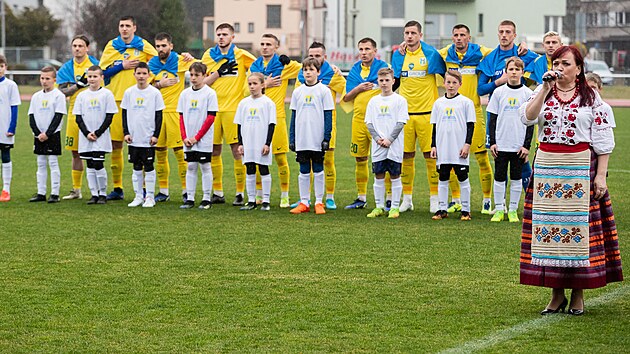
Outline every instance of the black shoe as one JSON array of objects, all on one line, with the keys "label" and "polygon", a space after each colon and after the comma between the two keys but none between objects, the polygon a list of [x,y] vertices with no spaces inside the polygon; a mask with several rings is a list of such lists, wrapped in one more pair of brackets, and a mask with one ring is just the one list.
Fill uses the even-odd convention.
[{"label": "black shoe", "polygon": [[51,194],[47,202],[50,203],[58,203],[60,200],[59,195],[55,195]]},{"label": "black shoe", "polygon": [[190,209],[194,207],[194,201],[186,200],[180,207],[180,209]]},{"label": "black shoe", "polygon": [[234,199],[233,203],[231,204],[234,206],[241,206],[245,205],[243,195],[239,194],[237,194]]},{"label": "black shoe", "polygon": [[107,197],[103,195],[100,195],[97,200],[96,204],[103,205],[107,203]]},{"label": "black shoe", "polygon": [[37,194],[28,200],[30,201],[28,202],[44,202],[46,201],[46,197],[45,195]]},{"label": "black shoe", "polygon": [[[582,298],[582,309],[580,309],[568,308],[570,309],[566,312],[569,314],[575,316],[580,316],[584,314],[584,302]],[[571,302],[573,302],[572,300]]]},{"label": "black shoe", "polygon": [[99,199],[99,197],[93,196],[88,200],[87,204],[90,205],[97,204],[97,203]]},{"label": "black shoe", "polygon": [[262,211],[269,211],[270,209],[270,203],[266,202],[263,202],[261,208]]},{"label": "black shoe", "polygon": [[561,304],[555,309],[550,309],[546,308],[539,314],[543,315],[554,314],[560,312],[564,312],[567,305],[568,305],[568,301],[566,297],[565,297]]},{"label": "black shoe", "polygon": [[182,196],[182,202],[186,202],[187,200],[187,193],[183,193]]},{"label": "black shoe", "polygon": [[223,196],[219,196],[215,194],[213,194],[211,198],[211,203],[214,204],[225,204],[225,197]]},{"label": "black shoe", "polygon": [[212,206],[212,205],[211,201],[206,200],[202,200],[201,204],[199,205],[199,209],[206,210],[210,209]]},{"label": "black shoe", "polygon": [[240,208],[241,211],[248,211],[256,209],[257,206],[255,202],[248,202],[248,203]]}]

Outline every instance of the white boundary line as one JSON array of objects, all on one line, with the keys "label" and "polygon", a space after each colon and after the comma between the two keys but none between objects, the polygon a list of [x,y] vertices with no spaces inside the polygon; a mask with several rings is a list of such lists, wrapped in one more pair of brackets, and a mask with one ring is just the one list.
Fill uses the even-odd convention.
[{"label": "white boundary line", "polygon": [[620,169],[608,169],[609,172],[613,172],[626,173],[630,173],[630,170]]},{"label": "white boundary line", "polygon": [[[556,323],[571,317],[570,315],[547,315],[534,320],[527,321],[509,328],[494,332],[483,338],[477,340],[473,340],[456,347],[442,351],[441,353],[468,353],[486,349],[501,343],[522,335],[526,332]],[[591,300],[586,300],[585,309],[594,308],[612,302],[630,293],[630,286],[623,286]]]}]

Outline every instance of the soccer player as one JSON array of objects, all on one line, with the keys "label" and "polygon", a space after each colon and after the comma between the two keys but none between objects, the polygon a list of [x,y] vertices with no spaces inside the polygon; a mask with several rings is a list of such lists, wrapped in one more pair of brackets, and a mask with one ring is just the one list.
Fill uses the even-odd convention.
[{"label": "soccer player", "polygon": [[[281,192],[280,208],[287,208],[290,206],[289,199],[289,191],[290,171],[286,154],[288,151],[288,136],[286,122],[285,101],[289,79],[296,79],[301,68],[301,64],[296,61],[291,61],[288,56],[276,54],[280,43],[278,38],[272,34],[263,34],[260,43],[261,48],[260,50],[261,56],[254,61],[250,68],[250,73],[262,73],[265,78],[265,95],[275,103],[277,112],[277,124],[274,131],[272,144],[274,148],[272,152],[278,166],[278,170]],[[260,188],[257,188],[257,194],[260,194]]]},{"label": "soccer player", "polygon": [[563,45],[560,35],[556,32],[550,31],[543,35],[543,47],[545,51],[545,55],[540,56],[529,63],[529,64],[525,69],[524,77],[539,84],[542,84],[542,80],[543,74],[552,69],[551,58],[555,51]]},{"label": "soccer player", "polygon": [[[321,66],[318,80],[329,88],[333,98],[333,102],[337,103],[337,97],[345,94],[346,81],[341,72],[337,70],[327,62],[326,47],[320,42],[313,42],[308,50],[308,56],[319,61]],[[337,206],[334,199],[334,195],[336,184],[336,170],[334,156],[334,152],[336,144],[336,109],[333,109],[332,116],[332,129],[329,150],[326,151],[324,157],[324,166],[326,193],[326,198],[325,205],[326,209],[335,210]],[[299,72],[296,87],[305,83],[302,71]]]},{"label": "soccer player", "polygon": [[[600,76],[594,72],[586,73],[586,78],[588,86],[595,90],[601,97],[602,91],[602,86],[603,84]],[[616,128],[616,124],[614,114],[612,109],[610,105],[602,100],[603,109],[606,113],[606,117],[605,117],[612,128]]]},{"label": "soccer player", "polygon": [[357,199],[351,204],[346,206],[345,209],[362,209],[366,207],[367,203],[367,188],[369,172],[368,163],[368,156],[370,152],[371,137],[365,123],[365,113],[369,100],[380,93],[378,86],[378,71],[382,68],[388,67],[388,64],[381,60],[376,58],[377,51],[376,42],[372,39],[367,37],[360,40],[358,45],[360,60],[354,64],[349,73],[346,83],[346,93],[343,98],[344,103],[353,101],[352,133],[351,144],[351,155],[355,157],[356,163],[355,174],[357,189]]},{"label": "soccer player", "polygon": [[53,67],[47,66],[41,69],[40,82],[42,90],[35,93],[31,100],[28,113],[30,126],[34,136],[34,152],[37,156],[37,194],[28,201],[33,202],[41,202],[46,201],[47,179],[47,161],[50,168],[51,180],[51,193],[47,203],[59,203],[60,177],[60,171],[57,157],[61,154],[61,137],[60,133],[62,118],[67,112],[64,94],[55,87],[56,71]]},{"label": "soccer player", "polygon": [[300,204],[289,211],[293,214],[305,213],[310,211],[310,174],[313,172],[315,196],[315,214],[326,214],[323,202],[325,184],[323,168],[324,152],[328,150],[332,128],[332,111],[335,107],[330,90],[318,80],[320,69],[319,61],[313,58],[306,58],[302,63],[302,69],[305,80],[305,84],[296,88],[292,95],[290,107],[292,111],[289,141],[291,150],[297,153],[296,159],[300,166],[299,184]]},{"label": "soccer player", "polygon": [[88,55],[90,41],[85,35],[76,35],[71,42],[73,58],[65,63],[58,71],[56,80],[59,90],[67,97],[69,97],[69,104],[66,128],[65,149],[71,151],[72,155],[72,183],[73,187],[69,194],[63,197],[63,200],[82,199],[81,189],[83,177],[84,167],[78,152],[79,136],[79,128],[76,122],[76,118],[73,113],[73,108],[78,94],[88,86],[87,75],[88,68],[99,63],[97,59]]},{"label": "soccer player", "polygon": [[437,99],[433,107],[430,121],[433,126],[432,130],[431,157],[437,160],[437,170],[439,174],[438,196],[439,200],[438,211],[433,215],[433,220],[440,220],[447,217],[449,173],[454,170],[460,184],[462,205],[461,220],[466,221],[471,220],[470,211],[470,198],[471,190],[468,176],[469,166],[469,153],[473,135],[476,116],[473,101],[457,92],[462,83],[462,76],[460,72],[455,70],[449,70],[445,73],[444,86],[446,90],[445,96]]},{"label": "soccer player", "polygon": [[[134,70],[140,62],[146,63],[158,53],[149,42],[134,34],[137,30],[135,17],[125,16],[119,20],[118,27],[120,35],[107,43],[101,57],[99,66],[104,69],[104,78],[109,78],[110,82],[107,87],[114,95],[119,108],[126,89],[136,84]],[[114,117],[110,129],[112,140],[111,170],[114,189],[107,197],[108,200],[121,200],[125,198],[122,186],[122,175],[124,163],[123,158],[123,141],[124,135],[122,127],[121,109]]]},{"label": "soccer player", "polygon": [[104,76],[102,70],[97,64],[88,68],[86,76],[88,87],[77,94],[72,114],[76,117],[76,123],[81,133],[78,137],[78,153],[82,159],[86,160],[88,184],[92,197],[86,204],[106,204],[107,178],[107,173],[104,167],[105,154],[112,151],[111,138],[109,127],[118,110],[113,93],[106,88],[101,87]]},{"label": "soccer player", "polygon": [[365,122],[372,138],[372,168],[375,178],[373,187],[376,207],[366,216],[372,218],[385,215],[385,175],[387,171],[390,175],[392,186],[392,204],[388,214],[388,218],[398,218],[400,200],[402,192],[402,183],[400,179],[404,149],[404,134],[400,134],[409,118],[407,110],[408,103],[403,97],[393,92],[394,79],[393,70],[389,68],[383,68],[378,71],[378,82],[381,93],[370,100],[366,109]]},{"label": "soccer player", "polygon": [[180,115],[180,128],[184,146],[185,159],[188,163],[186,177],[187,198],[180,209],[189,209],[194,207],[197,179],[197,170],[201,168],[203,197],[199,209],[210,209],[212,205],[211,201],[212,183],[213,178],[211,164],[214,133],[214,122],[218,109],[217,93],[205,84],[204,80],[206,76],[207,68],[205,64],[197,62],[190,65],[190,80],[192,86],[184,90],[180,96],[177,109]]},{"label": "soccer player", "polygon": [[169,183],[170,168],[168,158],[168,149],[172,148],[178,164],[178,172],[182,189],[183,200],[186,200],[186,184],[187,164],[184,158],[183,145],[180,132],[179,115],[177,111],[178,100],[181,93],[184,89],[185,73],[190,67],[194,60],[189,54],[185,53],[181,55],[173,50],[172,36],[162,31],[155,36],[155,45],[158,55],[148,61],[149,68],[153,77],[153,85],[160,90],[166,107],[163,114],[161,133],[156,148],[156,170],[159,187],[159,192],[155,197],[155,202],[164,202],[170,200]]},{"label": "soccer player", "polygon": [[403,55],[398,52],[394,52],[392,58],[392,66],[396,80],[394,88],[399,88],[400,95],[407,100],[410,119],[405,126],[405,147],[402,167],[403,201],[400,207],[400,213],[414,209],[412,197],[415,174],[415,158],[416,144],[418,143],[425,159],[430,190],[430,212],[435,212],[437,208],[437,184],[436,161],[430,157],[431,145],[431,126],[429,122],[433,104],[438,96],[436,74],[443,75],[445,71],[445,65],[443,60],[436,49],[422,41],[423,34],[421,24],[416,21],[408,21],[404,27],[404,33],[406,48],[406,53]]},{"label": "soccer player", "polygon": [[534,129],[533,126],[526,126],[522,123],[518,112],[519,108],[532,94],[532,90],[520,82],[524,72],[524,62],[517,57],[512,57],[507,60],[505,72],[508,76],[507,84],[499,87],[494,92],[487,107],[487,111],[490,116],[490,125],[489,129],[490,137],[490,150],[495,160],[494,196],[495,206],[495,213],[491,219],[492,222],[499,222],[503,220],[505,215],[505,200],[508,163],[510,170],[510,199],[508,215],[509,222],[519,222],[517,211],[519,205],[522,189],[522,168],[525,161],[528,156]]},{"label": "soccer player", "polygon": [[5,77],[8,63],[5,56],[0,55],[0,97],[3,97],[0,101],[0,152],[2,164],[2,172],[3,188],[0,197],[0,202],[6,202],[10,201],[10,190],[12,175],[12,164],[10,151],[13,147],[15,134],[17,123],[18,107],[21,103],[20,96],[17,85],[15,82]]},{"label": "soccer player", "polygon": [[[150,77],[148,64],[141,62],[133,69],[137,84],[129,88],[125,92],[121,103],[124,138],[128,145],[128,152],[129,162],[133,164],[133,170],[132,179],[135,191],[135,199],[127,206],[132,207],[141,206],[146,208],[155,207],[155,202],[154,198],[155,192],[156,173],[154,167],[155,146],[158,140],[162,125],[162,113],[165,108],[164,102],[159,90],[149,84]],[[146,199],[144,193],[143,187],[146,182]]]},{"label": "soccer player", "polygon": [[234,171],[236,186],[236,194],[233,205],[238,206],[244,205],[243,195],[245,184],[245,167],[242,163],[240,154],[238,154],[238,143],[237,128],[234,122],[234,117],[238,104],[243,97],[243,90],[246,80],[246,74],[253,62],[256,58],[248,52],[237,47],[232,43],[234,39],[234,29],[231,24],[223,23],[216,27],[215,31],[217,44],[213,48],[209,48],[202,56],[202,62],[208,66],[209,74],[205,80],[206,84],[210,86],[217,92],[219,107],[215,122],[213,156],[212,161],[213,177],[214,175],[212,203],[217,204],[225,203],[223,187],[223,164],[221,155],[223,138],[230,147],[234,160]]},{"label": "soccer player", "polygon": [[272,179],[268,169],[272,162],[270,153],[274,147],[272,143],[276,124],[276,110],[277,104],[264,94],[265,90],[265,76],[259,72],[253,72],[248,78],[248,84],[250,96],[243,99],[238,106],[234,121],[238,125],[239,153],[243,156],[242,160],[246,167],[246,183],[248,198],[248,203],[239,210],[246,211],[255,209],[257,205],[256,200],[256,170],[260,173],[262,185],[262,203],[261,210],[266,211],[270,210],[270,195]]}]

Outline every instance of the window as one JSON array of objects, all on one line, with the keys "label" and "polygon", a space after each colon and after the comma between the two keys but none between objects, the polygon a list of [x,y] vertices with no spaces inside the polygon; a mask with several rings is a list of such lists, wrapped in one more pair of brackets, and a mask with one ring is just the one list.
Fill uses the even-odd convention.
[{"label": "window", "polygon": [[545,23],[545,27],[544,32],[554,31],[560,33],[562,33],[563,20],[563,17],[559,16],[545,16],[544,19]]},{"label": "window", "polygon": [[253,22],[249,22],[248,25],[248,33],[254,33],[254,24]]},{"label": "window", "polygon": [[399,27],[381,27],[381,39],[380,48],[386,48],[393,45],[398,45],[401,41],[403,33],[402,29]]},{"label": "window", "polygon": [[281,28],[281,5],[267,5],[267,28]]},{"label": "window", "polygon": [[215,29],[214,26],[214,21],[206,21],[206,34],[207,38],[214,38]]},{"label": "window", "polygon": [[451,42],[452,28],[457,22],[457,16],[454,14],[426,14],[425,18],[424,38],[425,41],[432,46],[441,48],[446,43]]},{"label": "window", "polygon": [[622,26],[626,24],[626,17],[627,13],[623,12],[616,12],[616,25],[622,25]]},{"label": "window", "polygon": [[404,0],[382,0],[382,18],[405,18],[405,11]]},{"label": "window", "polygon": [[235,22],[234,25],[234,29],[235,33],[240,33],[240,24],[239,22]]},{"label": "window", "polygon": [[598,16],[598,25],[601,27],[607,27],[609,24],[609,18],[608,13],[599,13]]},{"label": "window", "polygon": [[481,13],[479,14],[478,15],[478,31],[479,33],[483,33],[484,32],[483,25],[483,14]]}]

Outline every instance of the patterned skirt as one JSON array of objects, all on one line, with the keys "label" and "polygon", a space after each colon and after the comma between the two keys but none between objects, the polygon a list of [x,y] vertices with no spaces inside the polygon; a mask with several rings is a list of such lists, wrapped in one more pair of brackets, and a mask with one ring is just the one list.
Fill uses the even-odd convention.
[{"label": "patterned skirt", "polygon": [[532,177],[526,190],[521,241],[520,266],[520,284],[548,287],[553,288],[588,289],[603,287],[608,283],[623,280],[621,261],[618,243],[618,234],[608,191],[601,200],[593,200],[593,182],[597,169],[597,157],[591,149],[590,170],[590,180],[589,231],[589,266],[573,268],[546,266],[539,266],[532,264],[531,250],[532,240],[532,212],[534,188],[536,184],[535,178]]}]

